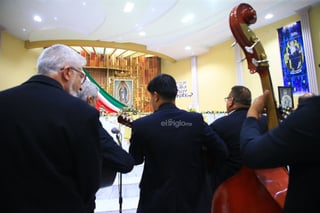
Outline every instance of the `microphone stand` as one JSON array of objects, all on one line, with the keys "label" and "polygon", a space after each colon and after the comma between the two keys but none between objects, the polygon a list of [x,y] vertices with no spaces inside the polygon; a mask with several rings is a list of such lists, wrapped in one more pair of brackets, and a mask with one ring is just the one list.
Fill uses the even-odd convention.
[{"label": "microphone stand", "polygon": [[[123,200],[122,195],[122,174],[120,171],[118,177],[119,175],[119,213],[122,213],[122,204]],[[116,137],[118,141],[118,143],[122,149],[122,144],[120,136],[121,136],[121,134],[119,131],[116,135]]]}]

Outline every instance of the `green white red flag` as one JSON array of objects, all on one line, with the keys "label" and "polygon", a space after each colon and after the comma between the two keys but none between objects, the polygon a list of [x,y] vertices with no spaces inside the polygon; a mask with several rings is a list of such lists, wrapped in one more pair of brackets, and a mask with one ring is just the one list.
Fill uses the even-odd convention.
[{"label": "green white red flag", "polygon": [[95,84],[99,89],[98,94],[98,98],[96,106],[96,107],[100,112],[102,109],[107,113],[117,113],[123,108],[127,106],[109,94],[96,82],[85,68],[83,68],[83,70],[85,73],[87,77],[87,81],[88,80]]}]

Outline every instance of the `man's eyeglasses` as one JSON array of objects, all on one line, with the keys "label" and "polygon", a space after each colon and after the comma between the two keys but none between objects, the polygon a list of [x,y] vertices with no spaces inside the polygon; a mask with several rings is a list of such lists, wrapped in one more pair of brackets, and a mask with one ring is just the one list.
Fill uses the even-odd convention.
[{"label": "man's eyeglasses", "polygon": [[72,69],[74,71],[79,73],[81,78],[81,84],[83,84],[84,83],[86,79],[86,75],[81,71],[80,71],[73,67],[70,67],[70,69]]},{"label": "man's eyeglasses", "polygon": [[225,102],[227,102],[230,98],[234,98],[230,96],[229,96],[224,98]]}]

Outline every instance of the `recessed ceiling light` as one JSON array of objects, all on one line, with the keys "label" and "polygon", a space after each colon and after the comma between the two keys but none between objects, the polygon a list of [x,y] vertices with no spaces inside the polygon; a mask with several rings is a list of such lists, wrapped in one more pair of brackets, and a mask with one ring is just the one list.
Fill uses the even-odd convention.
[{"label": "recessed ceiling light", "polygon": [[193,21],[194,15],[192,14],[190,14],[186,16],[181,20],[182,23],[186,23],[191,21],[192,19]]},{"label": "recessed ceiling light", "polygon": [[25,32],[26,32],[26,28],[22,28],[22,31]]},{"label": "recessed ceiling light", "polygon": [[134,3],[131,2],[127,2],[125,6],[123,11],[127,13],[128,13],[132,11],[134,7]]},{"label": "recessed ceiling light", "polygon": [[36,15],[33,17],[34,22],[35,21],[38,22],[42,22],[42,18],[40,16]]},{"label": "recessed ceiling light", "polygon": [[267,19],[270,19],[274,17],[274,15],[270,13],[268,14],[263,18]]},{"label": "recessed ceiling light", "polygon": [[183,49],[187,50],[191,50],[192,49],[191,46],[187,46]]},{"label": "recessed ceiling light", "polygon": [[146,32],[142,31],[138,34],[141,36],[146,36]]}]

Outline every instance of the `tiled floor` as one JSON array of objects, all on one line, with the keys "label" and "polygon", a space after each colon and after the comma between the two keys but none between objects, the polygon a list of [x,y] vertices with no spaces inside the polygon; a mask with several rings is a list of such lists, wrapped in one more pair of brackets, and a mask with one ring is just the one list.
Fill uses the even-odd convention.
[{"label": "tiled floor", "polygon": [[[134,167],[134,168],[130,173],[126,174],[122,174],[122,213],[131,213],[136,212],[136,208],[138,203],[139,195],[139,187],[138,187],[140,179],[143,166],[139,165]],[[119,183],[120,177],[118,173],[117,176],[112,186],[99,189],[96,195],[96,206],[95,213],[112,213],[119,212],[120,206],[119,202],[120,192],[120,188]]]}]

